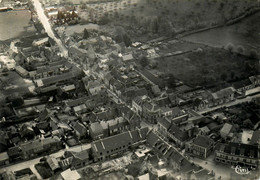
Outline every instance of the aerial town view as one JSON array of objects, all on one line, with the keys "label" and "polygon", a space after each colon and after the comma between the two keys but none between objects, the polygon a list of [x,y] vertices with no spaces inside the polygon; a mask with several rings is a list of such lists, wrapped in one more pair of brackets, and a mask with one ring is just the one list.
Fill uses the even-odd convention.
[{"label": "aerial town view", "polygon": [[0,0],[0,180],[188,180],[260,180],[260,0]]}]

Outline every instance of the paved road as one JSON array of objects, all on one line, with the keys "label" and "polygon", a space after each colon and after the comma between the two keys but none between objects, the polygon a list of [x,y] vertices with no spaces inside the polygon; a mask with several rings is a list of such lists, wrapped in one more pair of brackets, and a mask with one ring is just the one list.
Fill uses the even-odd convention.
[{"label": "paved road", "polygon": [[260,94],[257,94],[253,96],[248,96],[242,99],[237,99],[234,101],[226,103],[213,107],[202,110],[197,112],[197,113],[202,114],[208,113],[209,112],[214,111],[221,108],[225,107],[229,107],[232,106],[246,102],[250,102],[253,98],[259,98],[260,96]]},{"label": "paved road", "polygon": [[58,45],[63,56],[66,57],[68,56],[68,52],[64,45],[63,44],[61,40],[56,37],[52,29],[48,19],[45,14],[41,4],[39,1],[40,0],[32,0],[33,4],[38,16],[38,18],[41,22],[46,32],[50,38],[54,39],[57,44]]}]

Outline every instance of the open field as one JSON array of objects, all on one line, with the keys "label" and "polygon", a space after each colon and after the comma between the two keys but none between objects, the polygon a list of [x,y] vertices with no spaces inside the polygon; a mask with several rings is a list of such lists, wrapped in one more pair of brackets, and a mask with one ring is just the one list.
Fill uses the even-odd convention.
[{"label": "open field", "polygon": [[[257,60],[252,60],[247,58],[243,56],[239,56],[235,54],[232,54],[227,51],[222,49],[206,47],[202,52],[193,52],[177,56],[168,57],[162,58],[157,59],[158,63],[158,71],[173,74],[177,78],[188,84],[193,86],[200,85],[202,86],[206,84],[211,85],[217,84],[222,82],[236,79],[245,78],[251,75],[255,71],[259,71],[259,64]],[[254,69],[250,69],[251,66]]]},{"label": "open field", "polygon": [[233,25],[218,28],[190,35],[183,38],[185,40],[193,42],[198,43],[206,44],[211,46],[222,47],[226,46],[229,42],[233,44],[235,48],[240,46],[244,47],[246,51],[253,49],[254,49],[259,52],[260,52],[260,40],[259,36],[260,30],[259,31],[260,27],[259,21],[260,17],[260,13],[257,13]]},{"label": "open field", "polygon": [[34,26],[30,23],[31,15],[30,11],[24,10],[20,11],[14,11],[4,12],[0,12],[0,41],[1,41],[17,37],[21,35],[29,35],[33,32],[35,32],[35,30]]}]

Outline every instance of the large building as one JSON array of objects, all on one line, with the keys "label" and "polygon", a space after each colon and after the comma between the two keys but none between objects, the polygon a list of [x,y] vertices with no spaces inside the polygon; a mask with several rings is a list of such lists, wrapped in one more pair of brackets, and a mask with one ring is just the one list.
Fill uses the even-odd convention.
[{"label": "large building", "polygon": [[94,159],[94,161],[103,161],[117,156],[126,152],[132,147],[134,147],[146,140],[147,134],[149,130],[147,127],[145,128],[139,129],[131,131],[129,131],[119,134],[112,136],[99,140],[92,142],[91,148]]},{"label": "large building", "polygon": [[260,151],[259,147],[255,145],[243,144],[239,143],[235,143],[231,142],[232,143],[224,144],[220,144],[218,148],[216,149],[215,154],[215,160],[218,162],[226,164],[237,165],[247,166],[256,168],[259,166],[260,162]]}]

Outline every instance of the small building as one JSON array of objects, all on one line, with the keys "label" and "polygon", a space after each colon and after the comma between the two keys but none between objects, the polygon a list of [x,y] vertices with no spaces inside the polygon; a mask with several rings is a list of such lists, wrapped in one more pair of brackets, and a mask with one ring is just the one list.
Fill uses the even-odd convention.
[{"label": "small building", "polygon": [[81,178],[80,174],[76,171],[78,170],[74,170],[68,169],[64,171],[61,173],[61,175],[63,180],[80,180]]},{"label": "small building", "polygon": [[92,95],[95,95],[99,93],[104,88],[103,85],[103,83],[102,85],[99,81],[95,80],[92,80],[94,81],[87,81],[89,82],[85,83],[85,87],[88,92]]},{"label": "small building", "polygon": [[82,139],[82,138],[86,137],[87,133],[87,129],[82,123],[76,122],[73,128],[74,128],[75,133],[78,138],[78,139]]},{"label": "small building", "polygon": [[86,105],[84,104],[83,104],[73,107],[73,110],[76,115],[79,115],[83,113],[87,112],[87,110],[88,110]]},{"label": "small building", "polygon": [[134,111],[139,115],[143,114],[142,113],[143,100],[142,97],[139,96],[135,98],[132,100],[132,105],[133,111]]},{"label": "small building", "polygon": [[213,105],[217,105],[229,102],[234,100],[234,96],[235,90],[233,87],[227,87],[229,88],[222,89],[216,92],[212,93],[213,99]]},{"label": "small building", "polygon": [[155,124],[156,122],[157,124],[157,118],[161,116],[161,110],[159,106],[153,102],[150,102],[146,101],[145,103],[144,101],[143,108],[143,114],[142,112],[143,117],[147,119],[150,122]]},{"label": "small building", "polygon": [[64,156],[64,160],[63,158],[60,162],[62,169],[72,168],[75,169],[81,168],[87,165],[91,162],[89,155],[89,149],[87,149],[79,152],[69,151],[65,151]]},{"label": "small building", "polygon": [[100,139],[104,137],[104,132],[103,128],[100,123],[101,122],[93,122],[95,123],[91,123],[89,129],[89,131],[91,138],[95,140]]},{"label": "small building", "polygon": [[21,77],[26,78],[29,74],[29,72],[27,70],[20,66],[16,66],[15,69],[16,71]]},{"label": "small building", "polygon": [[46,160],[47,163],[53,172],[57,171],[60,167],[60,166],[57,159],[53,157],[48,156]]},{"label": "small building", "polygon": [[124,62],[130,61],[135,59],[134,58],[132,54],[125,54],[127,55],[123,55],[122,58]]},{"label": "small building", "polygon": [[10,164],[9,163],[9,156],[7,152],[4,152],[0,153],[0,167],[6,165]]},{"label": "small building", "polygon": [[220,136],[225,139],[226,139],[231,132],[231,131],[233,127],[231,124],[227,123],[226,122],[222,128],[221,128],[220,132]]},{"label": "small building", "polygon": [[160,118],[159,119],[157,124],[158,130],[159,132],[166,137],[167,137],[167,134],[169,129],[171,125],[171,122],[166,119],[167,118],[162,117]]},{"label": "small building", "polygon": [[37,46],[43,46],[48,44],[49,42],[49,37],[45,37],[47,38],[43,38],[38,40],[34,40],[32,44],[32,45]]}]

